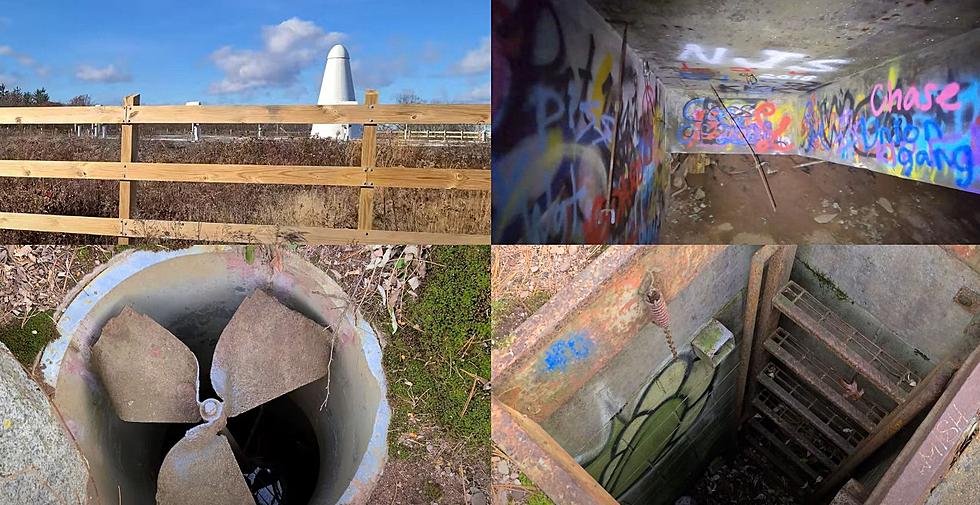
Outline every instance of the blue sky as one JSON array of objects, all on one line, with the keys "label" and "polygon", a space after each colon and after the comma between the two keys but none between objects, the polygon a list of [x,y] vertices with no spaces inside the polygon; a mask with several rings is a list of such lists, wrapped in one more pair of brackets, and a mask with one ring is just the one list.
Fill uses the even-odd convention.
[{"label": "blue sky", "polygon": [[409,89],[427,101],[488,103],[490,99],[490,0],[301,0],[97,1],[0,1],[0,82],[30,90],[44,86],[55,101],[66,101],[79,94],[89,94],[97,104],[118,104],[126,94],[140,92],[143,104],[180,104],[198,99],[206,104],[269,104],[316,103],[326,54],[333,43],[344,43],[350,51],[358,100],[362,101],[364,88],[379,89],[382,103],[393,102],[398,94]]}]

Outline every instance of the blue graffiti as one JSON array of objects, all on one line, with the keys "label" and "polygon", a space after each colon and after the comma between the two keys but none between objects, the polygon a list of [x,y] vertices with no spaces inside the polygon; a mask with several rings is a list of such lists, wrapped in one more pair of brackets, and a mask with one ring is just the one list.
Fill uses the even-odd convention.
[{"label": "blue graffiti", "polygon": [[545,355],[541,363],[542,369],[546,372],[566,372],[569,366],[575,362],[584,360],[591,355],[593,347],[593,342],[586,337],[584,333],[577,333],[566,339],[560,339],[552,344],[545,352]]}]

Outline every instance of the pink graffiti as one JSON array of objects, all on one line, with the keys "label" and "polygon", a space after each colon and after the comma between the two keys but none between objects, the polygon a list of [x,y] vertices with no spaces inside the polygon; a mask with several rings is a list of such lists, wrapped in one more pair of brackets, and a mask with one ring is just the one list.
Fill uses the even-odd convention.
[{"label": "pink graffiti", "polygon": [[[875,117],[893,110],[903,111],[909,111],[915,108],[921,111],[927,111],[933,107],[933,94],[939,86],[933,83],[928,83],[924,85],[921,93],[915,86],[910,86],[903,91],[902,87],[894,88],[889,84],[887,93],[883,84],[879,83],[873,86],[869,102],[872,113]],[[935,102],[943,111],[948,112],[958,110],[962,105],[955,99],[961,87],[957,82],[949,82],[936,95]],[[880,105],[875,104],[881,99]],[[884,95],[883,100],[879,95]],[[920,99],[920,95],[924,100]]]}]

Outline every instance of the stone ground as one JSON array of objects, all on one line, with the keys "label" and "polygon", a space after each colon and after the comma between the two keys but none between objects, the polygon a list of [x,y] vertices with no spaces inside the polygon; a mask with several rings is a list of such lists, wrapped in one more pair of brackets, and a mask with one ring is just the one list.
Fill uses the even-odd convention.
[{"label": "stone ground", "polygon": [[815,160],[797,156],[761,156],[776,173],[768,177],[778,207],[774,214],[751,155],[711,155],[712,164],[701,174],[688,174],[686,178],[689,188],[671,198],[660,235],[660,242],[670,244],[699,243],[773,243],[904,244],[908,243],[949,244],[980,242],[980,195],[827,162],[800,168],[794,166]]},{"label": "stone ground", "polygon": [[[380,481],[369,503],[373,505],[416,504],[453,504],[486,505],[490,494],[489,457],[451,437],[430,422],[420,419],[413,427],[412,437],[405,437],[397,443],[414,449],[409,456],[403,459],[390,456]],[[21,324],[29,315],[54,309],[72,287],[93,269],[109,260],[118,250],[110,246],[46,246],[0,246],[0,325]],[[330,274],[358,302],[361,310],[380,329],[388,322],[388,315],[376,292],[379,284],[385,289],[393,311],[400,312],[400,302],[414,289],[407,282],[388,281],[397,259],[406,257],[404,248],[374,248],[366,246],[339,246],[335,247],[300,247],[296,252]],[[260,247],[253,253],[264,260],[275,261],[274,251],[267,247]],[[423,265],[418,276],[424,276]]]}]

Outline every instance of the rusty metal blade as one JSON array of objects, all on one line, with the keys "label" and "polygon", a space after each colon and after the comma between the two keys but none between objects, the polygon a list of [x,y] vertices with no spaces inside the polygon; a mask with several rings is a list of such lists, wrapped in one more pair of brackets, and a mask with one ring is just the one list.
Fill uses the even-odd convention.
[{"label": "rusty metal blade", "polygon": [[198,380],[198,363],[194,354],[186,345],[152,319],[127,306],[119,314],[104,325],[101,335],[92,350],[92,362],[100,376],[117,414],[122,420],[130,422],[149,422],[188,423],[201,421],[197,400]]},{"label": "rusty metal blade", "polygon": [[243,476],[227,439],[222,435],[217,434],[211,425],[203,425],[193,429],[168,452],[160,469],[156,499],[158,505],[206,504],[211,505],[237,505],[254,503],[252,495]]},{"label": "rusty metal blade", "polygon": [[223,331],[216,346],[210,375],[213,387],[224,402],[229,417],[237,415],[278,397],[326,375],[330,356],[332,332],[280,303],[276,299],[260,290],[255,290],[241,305]]}]

